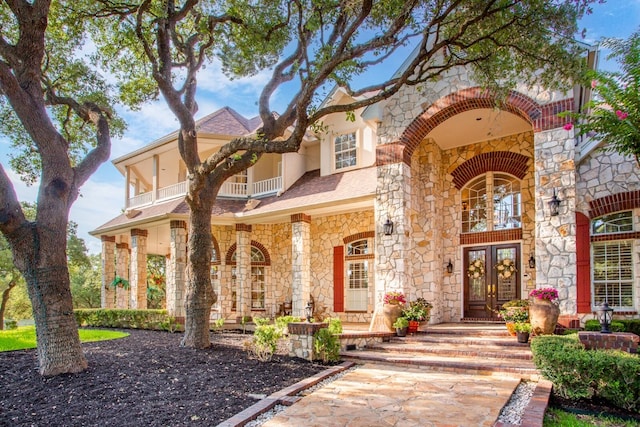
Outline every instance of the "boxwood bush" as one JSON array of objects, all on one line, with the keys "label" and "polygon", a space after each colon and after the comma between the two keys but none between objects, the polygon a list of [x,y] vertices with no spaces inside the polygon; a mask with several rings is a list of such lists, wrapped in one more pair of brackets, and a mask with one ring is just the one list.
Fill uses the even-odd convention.
[{"label": "boxwood bush", "polygon": [[157,330],[166,330],[172,332],[179,330],[182,326],[178,324],[174,318],[168,315],[166,310],[158,309],[141,310],[127,309],[78,309],[74,311],[77,322],[79,326],[118,328],[150,329]]},{"label": "boxwood bush", "polygon": [[555,391],[561,396],[570,399],[589,399],[596,397],[604,399],[616,406],[633,411],[640,412],[640,356],[620,351],[608,350],[586,350],[575,335],[563,336],[541,336],[534,339],[531,344],[534,361],[542,376],[553,382]]},{"label": "boxwood bush", "polygon": [[[585,322],[585,331],[592,331],[601,332],[601,326],[600,322],[596,319],[592,319]],[[611,332],[625,332],[626,328],[624,322],[617,320],[612,320],[610,327]]]}]

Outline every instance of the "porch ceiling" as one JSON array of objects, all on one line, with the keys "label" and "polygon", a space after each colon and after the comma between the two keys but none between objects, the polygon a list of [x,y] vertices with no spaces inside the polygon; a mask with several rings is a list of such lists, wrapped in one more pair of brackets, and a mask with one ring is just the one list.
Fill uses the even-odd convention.
[{"label": "porch ceiling", "polygon": [[511,113],[497,109],[475,109],[468,111],[462,112],[440,124],[431,131],[427,136],[432,139],[444,150],[479,142],[494,139],[527,131],[532,130],[531,124],[519,117]]}]

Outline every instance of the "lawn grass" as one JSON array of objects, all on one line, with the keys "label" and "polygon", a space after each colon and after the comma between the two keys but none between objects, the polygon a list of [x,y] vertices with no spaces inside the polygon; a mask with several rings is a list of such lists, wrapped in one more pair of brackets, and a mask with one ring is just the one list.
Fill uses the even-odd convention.
[{"label": "lawn grass", "polygon": [[610,417],[604,416],[586,415],[570,413],[557,408],[548,408],[545,415],[543,426],[546,427],[591,427],[595,426],[600,427],[631,427],[638,426],[637,421],[626,421]]},{"label": "lawn grass", "polygon": [[[34,326],[26,326],[11,330],[6,330],[0,331],[0,352],[27,349],[36,348],[36,335]],[[80,329],[79,334],[81,342],[89,342],[109,340],[121,338],[128,336],[130,334],[117,331],[93,329]]]}]

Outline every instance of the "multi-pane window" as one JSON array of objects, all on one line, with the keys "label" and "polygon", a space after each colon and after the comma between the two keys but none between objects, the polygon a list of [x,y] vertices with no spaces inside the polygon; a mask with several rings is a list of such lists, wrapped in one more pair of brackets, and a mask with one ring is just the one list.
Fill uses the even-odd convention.
[{"label": "multi-pane window", "polygon": [[521,227],[521,200],[520,181],[508,174],[489,172],[470,182],[462,191],[462,232],[467,233],[490,231],[517,228]]},{"label": "multi-pane window", "polygon": [[[252,265],[255,264],[266,263],[266,258],[263,252],[256,247],[252,246],[250,255],[252,264],[251,269],[251,309],[255,309],[260,310],[265,308],[265,291],[266,287],[265,272],[265,266],[257,265]],[[231,272],[231,282],[232,306],[232,310],[237,310],[237,267],[233,265]],[[235,264],[237,257],[237,250],[231,256],[231,261]]]},{"label": "multi-pane window", "polygon": [[633,231],[633,226],[632,211],[625,211],[599,217],[592,220],[591,229],[592,234],[598,234],[613,233]]},{"label": "multi-pane window", "polygon": [[370,254],[369,242],[366,238],[347,244],[346,253],[346,272],[347,278],[345,285],[346,309],[352,311],[366,311],[368,307],[369,260],[361,258],[365,255],[368,259]]},{"label": "multi-pane window", "polygon": [[633,305],[633,289],[634,285],[633,274],[632,241],[611,241],[609,242],[593,242],[592,247],[592,271],[593,297],[592,301],[595,306],[599,306],[606,301],[611,307],[619,309],[631,309]]},{"label": "multi-pane window", "polygon": [[337,170],[353,166],[356,166],[357,160],[357,151],[356,132],[345,134],[334,137],[335,170]]}]

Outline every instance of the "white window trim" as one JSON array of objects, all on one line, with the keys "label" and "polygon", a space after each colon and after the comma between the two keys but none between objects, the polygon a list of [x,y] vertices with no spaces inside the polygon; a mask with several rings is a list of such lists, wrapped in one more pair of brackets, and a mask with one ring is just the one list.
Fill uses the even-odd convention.
[{"label": "white window trim", "polygon": [[[353,128],[339,132],[334,132],[330,134],[331,158],[331,169],[333,173],[341,173],[347,171],[353,170],[361,167],[362,161],[361,157],[362,155],[362,133],[360,128]],[[356,163],[354,166],[350,166],[342,168],[336,168],[336,159],[335,142],[335,138],[342,135],[351,134],[351,133],[355,134],[356,148]]]}]

